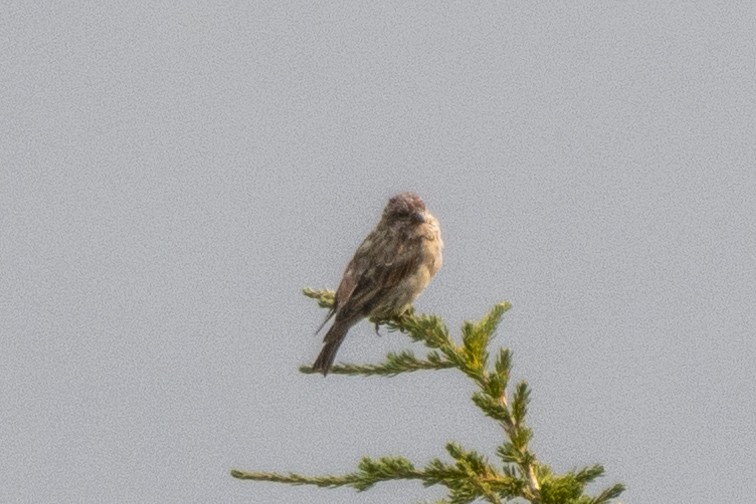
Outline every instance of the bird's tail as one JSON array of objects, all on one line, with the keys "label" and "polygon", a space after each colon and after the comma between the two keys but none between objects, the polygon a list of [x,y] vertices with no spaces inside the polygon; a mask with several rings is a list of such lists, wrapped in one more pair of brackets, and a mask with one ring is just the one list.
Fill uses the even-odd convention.
[{"label": "bird's tail", "polygon": [[333,364],[336,354],[348,331],[352,324],[345,323],[345,321],[338,321],[338,319],[328,331],[324,338],[324,346],[321,351],[312,367],[314,370],[322,372],[325,377]]}]

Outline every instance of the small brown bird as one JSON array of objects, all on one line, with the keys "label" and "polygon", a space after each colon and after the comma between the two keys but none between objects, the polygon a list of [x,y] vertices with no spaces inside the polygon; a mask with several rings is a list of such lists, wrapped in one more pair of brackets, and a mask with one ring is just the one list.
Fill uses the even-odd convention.
[{"label": "small brown bird", "polygon": [[422,292],[441,266],[443,245],[438,220],[428,212],[422,199],[414,192],[402,192],[392,197],[385,208],[380,221],[358,248],[346,268],[335,295],[334,303],[328,315],[318,331],[335,315],[335,321],[324,337],[324,346],[313,365],[314,369],[326,375],[332,366],[338,349],[350,328],[364,317],[386,319],[402,314]]}]

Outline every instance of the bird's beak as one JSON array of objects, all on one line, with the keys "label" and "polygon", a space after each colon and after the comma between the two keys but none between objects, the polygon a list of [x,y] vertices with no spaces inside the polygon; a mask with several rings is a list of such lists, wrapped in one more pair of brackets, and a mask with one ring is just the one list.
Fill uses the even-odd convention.
[{"label": "bird's beak", "polygon": [[413,222],[420,224],[425,223],[425,219],[422,213],[420,212],[413,212],[411,216]]}]

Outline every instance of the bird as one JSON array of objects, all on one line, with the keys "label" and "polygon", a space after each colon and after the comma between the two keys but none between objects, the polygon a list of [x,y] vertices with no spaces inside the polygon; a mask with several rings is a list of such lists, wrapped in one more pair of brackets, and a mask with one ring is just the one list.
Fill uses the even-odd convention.
[{"label": "bird", "polygon": [[400,192],[389,199],[379,221],[357,249],[345,269],[335,295],[333,304],[325,319],[316,332],[320,331],[330,319],[334,317],[334,322],[325,335],[323,348],[311,368],[326,376],[333,364],[337,352],[350,328],[365,317],[383,321],[402,314],[408,309],[430,282],[442,265],[443,242],[438,221],[427,209],[421,197],[413,192]]}]

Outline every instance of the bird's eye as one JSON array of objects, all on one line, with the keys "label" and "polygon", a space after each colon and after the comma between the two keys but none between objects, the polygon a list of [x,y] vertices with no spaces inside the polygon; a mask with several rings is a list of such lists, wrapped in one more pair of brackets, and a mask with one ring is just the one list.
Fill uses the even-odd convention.
[{"label": "bird's eye", "polygon": [[402,219],[410,217],[411,213],[412,213],[410,209],[405,206],[400,206],[402,207],[395,208],[393,214],[395,216],[398,218]]}]

